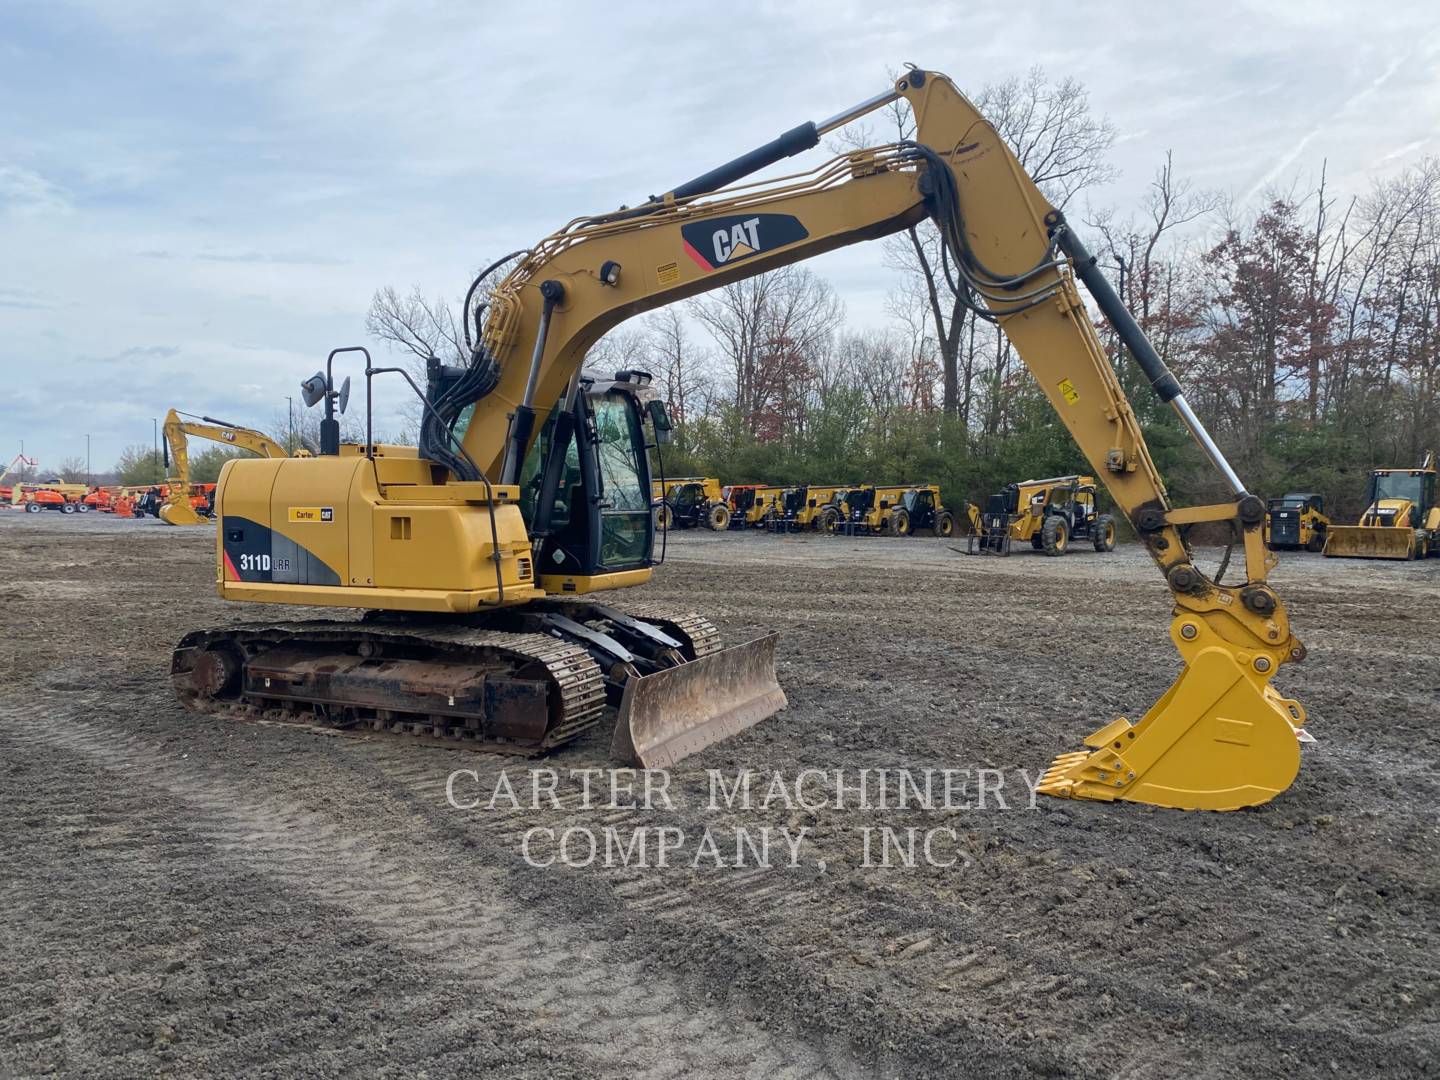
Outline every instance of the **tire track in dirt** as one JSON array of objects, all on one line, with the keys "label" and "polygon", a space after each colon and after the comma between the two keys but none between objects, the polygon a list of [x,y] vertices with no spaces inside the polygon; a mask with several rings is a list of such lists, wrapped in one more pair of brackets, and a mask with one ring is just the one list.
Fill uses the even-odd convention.
[{"label": "tire track in dirt", "polygon": [[[1423,1075],[1432,1067],[1437,949],[1434,802],[1438,773],[1428,743],[1437,708],[1416,632],[1433,619],[1435,564],[1404,568],[1411,578],[1310,559],[1284,560],[1277,581],[1313,659],[1282,674],[1283,688],[1309,706],[1321,745],[1308,753],[1297,786],[1258,813],[1202,817],[1073,803],[971,829],[983,873],[954,882],[922,875],[809,879],[802,874],[538,874],[510,865],[495,884],[534,915],[601,929],[609,951],[650,958],[685,985],[749,1000],[782,1026],[812,1007],[819,1025],[908,1041],[911,1053],[871,1059],[955,1071],[956,1059],[929,1052],[947,1036],[987,1074],[986,1037],[997,1032],[1017,1071],[1066,1073],[1256,1075],[1324,1073]],[[761,625],[784,630],[779,659],[792,710],[699,759],[712,767],[998,764],[1037,767],[1101,722],[1149,703],[1174,667],[1162,585],[1133,557],[947,561],[898,541],[841,541],[799,553],[757,538],[705,538],[671,545],[676,557],[644,594],[722,615],[732,641]],[[325,815],[347,786],[382,819],[421,818],[452,857],[516,863],[510,828],[446,811],[435,776],[470,760],[427,755],[400,762],[411,751],[268,732],[247,742],[264,791]],[[218,606],[177,586],[170,570],[156,581],[144,632],[162,643],[115,643],[143,671],[87,673],[125,689],[114,702],[93,698],[96,721],[144,730],[198,758],[226,753],[222,736],[198,735],[157,684],[167,640]],[[15,649],[15,670],[35,671],[81,633],[34,600],[19,605],[25,622],[46,639],[41,652]],[[309,793],[286,774],[335,770],[329,796]],[[558,767],[603,764],[603,749],[590,745],[553,760]],[[824,815],[825,842],[841,842],[850,822]],[[209,553],[198,548],[186,563],[202,583]],[[96,595],[132,595],[122,580]]]},{"label": "tire track in dirt", "polygon": [[614,962],[573,927],[537,924],[525,912],[505,902],[495,869],[472,864],[464,875],[419,857],[413,823],[402,822],[339,838],[340,824],[254,789],[248,792],[194,767],[166,745],[73,720],[58,726],[47,718],[32,719],[7,707],[1,732],[20,746],[39,744],[67,751],[111,770],[117,758],[124,759],[123,776],[156,786],[195,811],[190,826],[227,855],[279,878],[286,886],[326,906],[339,908],[399,949],[434,969],[482,983],[490,995],[544,1027],[576,1034],[585,1056],[584,1071],[593,1075],[662,1076],[716,1073],[739,1076],[794,1077],[863,1075],[855,1061],[833,1061],[795,1036],[772,1033],[741,1017],[692,1002],[677,1016],[684,992],[633,961]]},{"label": "tire track in dirt", "polygon": [[[1024,870],[1004,865],[955,914],[950,882],[931,878],[915,889],[791,871],[714,874],[674,872],[637,874],[621,868],[596,870],[580,884],[597,897],[604,893],[678,932],[696,921],[721,933],[736,956],[762,942],[768,971],[793,967],[803,980],[822,987],[839,973],[868,971],[917,990],[924,1003],[894,1014],[885,1000],[871,1004],[873,1022],[910,1032],[916,1046],[945,1028],[971,1045],[1004,1047],[1007,1059],[1035,1070],[1046,1067],[1046,1057],[1007,1043],[1001,1026],[985,1018],[1031,1016],[1043,1027],[1049,1002],[1093,996],[1103,999],[1111,1016],[1078,1033],[1054,1034],[1059,1059],[1075,1070],[1090,1059],[1113,1061],[1118,1037],[1146,1026],[1135,1017],[1157,1012],[1231,1042],[1237,1066],[1257,1039],[1288,1047],[1298,1056],[1323,1049],[1343,1062],[1357,1055],[1390,1055],[1384,1027],[1353,1022],[1371,1017],[1374,1003],[1352,998],[1342,975],[1332,986],[1314,987],[1349,1024],[1342,1036],[1317,1022],[1297,1031],[1294,1021],[1265,996],[1268,979],[1225,980],[1211,972],[1215,986],[1202,986],[1197,964],[1147,960],[1139,978],[1129,948],[1115,949],[1113,942],[1133,935],[1133,928],[1180,907],[1175,896],[1146,906],[1127,904],[1121,916],[1093,926],[1094,950],[1079,949],[1053,931],[1057,903],[1080,904],[1085,889],[1016,898],[1010,885]],[[516,852],[525,831],[537,823],[636,826],[656,821],[644,812],[579,813],[579,794],[570,793],[557,811],[496,811],[466,819],[460,833],[480,827],[500,849]],[[443,808],[442,782],[433,764],[417,762],[406,748],[361,745],[350,750],[378,767],[376,782],[409,789],[414,814],[454,818]],[[1082,853],[1057,864],[1055,873],[1097,881],[1106,867]],[[1271,980],[1293,965],[1293,956],[1281,947],[1241,961],[1271,971]],[[705,818],[668,813],[663,821],[689,830],[735,823],[723,814]],[[1182,1070],[1195,1064],[1186,1056],[1154,1050],[1143,1059],[1151,1066]],[[860,905],[836,918],[835,891],[854,894]],[[457,764],[481,772],[480,791],[492,790],[495,776],[467,758]],[[1334,954],[1334,971],[1353,970],[1356,950]],[[1153,1046],[1164,1047],[1177,1029],[1155,1023]],[[604,764],[599,760],[571,762],[573,768]],[[916,912],[931,912],[917,929]]]},{"label": "tire track in dirt", "polygon": [[[532,1075],[525,1062],[554,1062],[564,1054],[567,1032],[537,1033],[526,1015],[491,1008],[472,983],[424,970],[330,908],[275,888],[273,880],[225,857],[210,840],[185,826],[189,809],[145,783],[121,784],[74,753],[0,729],[6,767],[0,801],[10,826],[0,836],[6,874],[0,880],[0,905],[10,929],[0,939],[5,979],[0,986],[0,1074],[19,1076],[59,1071],[73,1075],[127,1077],[158,1071],[186,1075],[273,1075],[279,1070],[319,1074],[414,1075],[442,1053],[457,1057],[465,1071],[490,1075]],[[570,1056],[582,1066],[555,1075],[590,1075],[583,1052],[572,1044]],[[22,927],[31,947],[17,949]]]}]

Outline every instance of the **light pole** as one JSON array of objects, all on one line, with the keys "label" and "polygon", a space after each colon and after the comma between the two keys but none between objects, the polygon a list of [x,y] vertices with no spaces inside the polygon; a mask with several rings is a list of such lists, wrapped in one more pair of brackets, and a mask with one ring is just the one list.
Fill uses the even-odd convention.
[{"label": "light pole", "polygon": [[289,432],[287,450],[290,454],[294,454],[296,449],[295,442],[295,435],[293,405],[293,396],[287,396],[287,412]]},{"label": "light pole", "polygon": [[[158,418],[152,418],[152,469],[155,474],[160,473],[160,468],[159,461],[160,457],[158,443]],[[157,474],[155,482],[159,483],[159,478]]]},{"label": "light pole", "polygon": [[91,480],[91,435],[87,433],[85,436],[86,440],[86,483],[88,487]]}]

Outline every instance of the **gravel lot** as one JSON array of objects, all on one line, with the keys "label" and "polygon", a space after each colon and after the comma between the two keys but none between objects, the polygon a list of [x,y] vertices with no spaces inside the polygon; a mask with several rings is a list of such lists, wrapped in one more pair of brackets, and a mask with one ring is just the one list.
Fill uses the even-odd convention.
[{"label": "gravel lot", "polygon": [[[166,680],[169,649],[185,630],[256,616],[214,597],[212,532],[109,518],[0,513],[0,1074],[135,1074],[605,1076],[1433,1076],[1440,1072],[1440,704],[1434,628],[1440,615],[1440,560],[1406,565],[1285,556],[1273,578],[1311,655],[1276,681],[1308,707],[1312,734],[1296,786],[1263,809],[1220,815],[1029,798],[1024,780],[1116,714],[1139,716],[1176,674],[1165,588],[1140,550],[968,559],[944,541],[672,534],[666,563],[635,597],[689,606],[715,620],[733,643],[775,628],[789,710],[672,770],[668,806],[613,808],[603,777],[587,805],[573,771],[607,766],[608,731],[544,760],[478,754],[192,717],[175,702]],[[973,808],[862,806],[853,787],[833,806],[835,769],[849,785],[866,769],[996,771],[1007,804]],[[664,867],[581,862],[563,866],[545,833],[626,837],[684,830]],[[878,866],[880,827],[935,839],[931,860]],[[736,860],[737,830],[800,839],[794,860],[779,839],[768,868]],[[711,806],[711,769],[729,784],[746,769],[758,773],[751,808]],[[792,783],[811,769],[807,805],[763,796],[775,771]],[[559,805],[529,806],[532,770],[557,769]],[[503,771],[523,805],[486,807]]]}]

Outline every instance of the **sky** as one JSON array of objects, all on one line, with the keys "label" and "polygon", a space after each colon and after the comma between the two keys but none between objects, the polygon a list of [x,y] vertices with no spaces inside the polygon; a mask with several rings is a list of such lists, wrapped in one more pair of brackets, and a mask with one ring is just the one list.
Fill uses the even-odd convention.
[{"label": "sky", "polygon": [[[1263,2],[983,4],[788,0],[701,5],[278,0],[214,3],[203,0],[0,0],[0,468],[21,448],[50,469],[90,448],[93,469],[108,469],[126,445],[151,443],[153,421],[170,407],[269,427],[332,347],[367,343],[363,318],[374,290],[389,285],[455,299],[481,260],[532,243],[572,218],[657,194],[806,120],[819,120],[889,87],[888,72],[908,62],[947,74],[969,91],[1042,65],[1053,79],[1073,75],[1090,88],[1092,108],[1115,124],[1117,180],[1088,196],[1093,205],[1132,209],[1168,149],[1180,175],[1243,200],[1272,186],[1309,185],[1326,161],[1332,188],[1352,194],[1440,149],[1440,25],[1431,2]],[[892,274],[874,244],[827,255],[809,265],[835,285],[852,325],[880,325]],[[398,430],[402,384],[377,384],[378,430]],[[786,168],[824,160],[822,148]]]}]

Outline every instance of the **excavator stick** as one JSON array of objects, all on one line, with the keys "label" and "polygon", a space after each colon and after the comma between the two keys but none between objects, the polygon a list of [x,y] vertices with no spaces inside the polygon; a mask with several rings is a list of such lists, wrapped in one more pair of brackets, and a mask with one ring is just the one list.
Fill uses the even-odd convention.
[{"label": "excavator stick", "polygon": [[648,768],[666,768],[686,757],[757,724],[788,705],[775,673],[774,654],[778,634],[771,634],[655,673],[627,681],[619,708],[612,745],[612,757],[632,765]]},{"label": "excavator stick", "polygon": [[1416,534],[1414,529],[1389,526],[1332,526],[1327,531],[1327,538],[1323,553],[1327,557],[1396,559],[1401,560],[1414,559],[1416,551]]},{"label": "excavator stick", "polygon": [[1265,803],[1288,788],[1299,771],[1301,742],[1313,741],[1303,728],[1304,710],[1296,701],[1284,698],[1267,683],[1279,661],[1265,651],[1236,647],[1208,628],[1200,616],[1184,613],[1172,625],[1172,636],[1187,662],[1181,676],[1138,723],[1121,717],[1091,734],[1083,743],[1090,749],[1059,755],[1043,776],[1036,790],[1047,795],[1108,801],[1122,800],[1180,809],[1232,810]]}]

